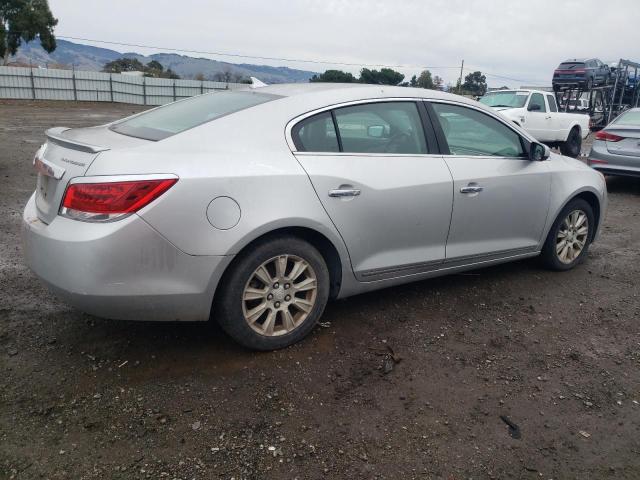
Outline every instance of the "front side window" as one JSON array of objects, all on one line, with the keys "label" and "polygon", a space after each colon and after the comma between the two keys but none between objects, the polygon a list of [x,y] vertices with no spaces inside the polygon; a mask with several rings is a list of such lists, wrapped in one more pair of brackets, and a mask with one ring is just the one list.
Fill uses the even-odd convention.
[{"label": "front side window", "polygon": [[339,152],[339,145],[332,117],[330,112],[325,112],[306,118],[294,126],[291,133],[297,151],[308,152]]},{"label": "front side window", "polygon": [[228,114],[234,113],[281,97],[274,95],[247,91],[237,92],[226,91],[206,94],[190,98],[155,109],[116,123],[110,127],[111,130],[122,134],[154,141],[160,140]]},{"label": "front side window", "polygon": [[519,135],[514,131],[493,117],[471,108],[441,103],[432,103],[433,107],[449,147],[450,155],[465,156],[490,156],[513,157],[526,157],[525,152]]},{"label": "front side window", "polygon": [[553,95],[547,95],[547,99],[549,106],[549,110],[552,112],[558,112],[557,105],[556,101]]},{"label": "front side window", "polygon": [[[546,112],[546,108],[543,95],[539,93],[533,93],[530,100],[529,105],[529,110],[532,111],[542,112]],[[535,105],[539,106],[539,109],[534,109]]]},{"label": "front side window", "polygon": [[380,102],[339,108],[334,111],[343,151],[350,153],[380,153],[403,154],[427,154],[427,146],[417,105],[412,102]]}]

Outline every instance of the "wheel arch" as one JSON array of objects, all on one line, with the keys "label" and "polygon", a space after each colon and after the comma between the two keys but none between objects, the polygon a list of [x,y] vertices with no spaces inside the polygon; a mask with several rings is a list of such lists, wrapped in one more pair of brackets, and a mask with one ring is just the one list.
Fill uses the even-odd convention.
[{"label": "wheel arch", "polygon": [[[344,252],[341,253],[339,249],[331,239],[325,234],[316,229],[306,226],[299,226],[280,226],[267,229],[256,236],[239,243],[233,251],[237,251],[233,259],[226,267],[214,291],[212,300],[215,301],[220,285],[225,281],[225,277],[236,264],[238,259],[246,252],[250,250],[259,243],[265,242],[272,238],[284,236],[292,236],[306,241],[318,250],[324,259],[329,271],[330,285],[329,299],[334,299],[338,297],[342,284],[343,276],[346,272],[346,267],[343,261]],[[346,264],[349,265],[349,261],[347,257]]]},{"label": "wheel arch", "polygon": [[591,207],[593,211],[595,219],[595,227],[593,232],[592,239],[596,237],[600,224],[601,208],[600,201],[597,195],[589,190],[585,190],[574,195],[567,203],[575,199],[579,198],[585,200]]},{"label": "wheel arch", "polygon": [[577,122],[574,122],[570,127],[568,130],[565,140],[565,142],[568,141],[572,131],[576,128],[578,129],[578,134],[580,135],[580,139],[582,139],[582,129],[581,125]]},{"label": "wheel arch", "polygon": [[575,199],[579,198],[584,200],[592,207],[594,215],[595,226],[592,238],[596,238],[600,224],[600,220],[602,212],[602,207],[600,199],[597,193],[589,189],[582,189],[568,196],[566,200],[557,207],[548,221],[543,238],[543,243],[546,238],[557,217],[568,204]]}]

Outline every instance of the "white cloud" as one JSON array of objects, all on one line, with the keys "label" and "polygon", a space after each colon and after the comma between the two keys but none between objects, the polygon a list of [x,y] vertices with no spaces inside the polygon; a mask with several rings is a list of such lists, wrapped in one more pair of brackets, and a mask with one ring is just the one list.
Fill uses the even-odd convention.
[{"label": "white cloud", "polygon": [[[59,19],[57,34],[137,44],[154,45],[193,50],[216,51],[261,56],[294,58],[364,64],[412,65],[416,68],[398,68],[408,76],[419,71],[419,66],[454,67],[464,58],[465,66],[515,79],[511,80],[489,77],[489,85],[548,84],[554,68],[565,58],[589,56],[609,60],[640,55],[637,45],[640,4],[637,0],[562,0],[512,1],[504,0],[468,1],[460,0],[261,0],[212,1],[200,0],[95,0],[91,2],[72,0],[50,0],[51,9]],[[236,63],[262,63],[321,71],[333,66],[214,57]],[[454,83],[459,72],[456,68],[442,69],[433,68],[433,72]],[[156,51],[120,47],[116,50],[152,53]],[[357,73],[358,67],[334,66]]]}]

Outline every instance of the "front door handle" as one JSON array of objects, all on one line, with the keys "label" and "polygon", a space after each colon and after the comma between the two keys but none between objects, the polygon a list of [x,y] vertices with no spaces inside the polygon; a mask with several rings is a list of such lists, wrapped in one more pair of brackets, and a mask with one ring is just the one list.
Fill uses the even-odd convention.
[{"label": "front door handle", "polygon": [[485,189],[481,186],[473,185],[469,185],[469,186],[461,188],[460,191],[461,193],[468,194],[479,193],[483,191]]},{"label": "front door handle", "polygon": [[329,197],[336,197],[340,198],[345,197],[355,197],[360,195],[362,190],[358,189],[333,189],[328,192]]}]

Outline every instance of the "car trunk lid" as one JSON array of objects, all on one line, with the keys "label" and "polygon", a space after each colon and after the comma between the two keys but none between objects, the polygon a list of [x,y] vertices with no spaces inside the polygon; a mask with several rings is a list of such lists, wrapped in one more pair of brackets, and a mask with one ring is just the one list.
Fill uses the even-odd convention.
[{"label": "car trunk lid", "polygon": [[37,214],[40,220],[48,224],[55,218],[58,213],[63,196],[70,179],[80,176],[84,176],[91,164],[101,152],[115,148],[136,145],[147,142],[143,140],[123,136],[110,131],[106,126],[98,127],[72,129],[61,127],[52,128],[46,131],[47,142],[39,149],[34,158],[33,164],[37,172],[36,203]]},{"label": "car trunk lid", "polygon": [[606,143],[608,151],[613,154],[636,157],[640,157],[640,127],[624,127],[620,126],[615,128],[608,128],[605,130],[609,133],[623,137],[623,139],[616,142],[607,141]]}]

